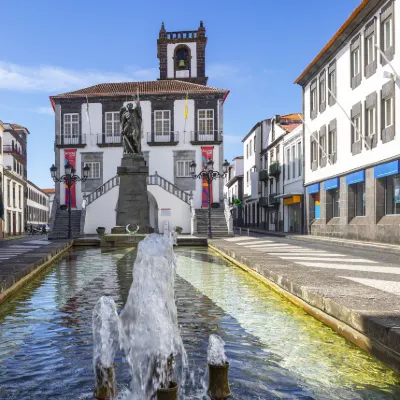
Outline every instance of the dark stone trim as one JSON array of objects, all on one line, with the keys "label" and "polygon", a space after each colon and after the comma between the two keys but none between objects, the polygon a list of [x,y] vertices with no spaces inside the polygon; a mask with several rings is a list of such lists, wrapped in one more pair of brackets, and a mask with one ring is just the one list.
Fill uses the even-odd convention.
[{"label": "dark stone trim", "polygon": [[61,145],[56,145],[56,147],[61,149],[62,148],[82,148],[86,147],[86,144],[67,144],[69,145],[63,144],[64,145],[59,144]]},{"label": "dark stone trim", "polygon": [[[195,112],[194,121],[194,127],[195,132],[199,132],[198,125],[198,110],[213,109],[214,111],[214,132],[215,140],[211,142],[219,142],[218,139],[218,101],[214,100],[202,99],[197,100],[199,101],[195,101],[194,108],[194,114]],[[192,141],[197,143],[197,140]]]},{"label": "dark stone trim", "polygon": [[78,102],[74,101],[75,102],[71,102],[61,103],[61,127],[60,134],[62,138],[64,135],[64,115],[67,114],[77,114],[79,115],[78,119],[79,123],[79,130],[78,135],[82,134],[81,110],[82,104],[85,101],[82,97],[82,100]]},{"label": "dark stone trim", "polygon": [[189,142],[193,145],[218,145],[222,143],[222,140],[218,141],[191,141]]},{"label": "dark stone trim", "polygon": [[148,140],[147,144],[150,146],[154,146],[155,147],[160,146],[158,147],[167,146],[175,146],[179,143],[178,141],[172,142],[149,142]]},{"label": "dark stone trim", "polygon": [[101,148],[114,147],[121,147],[123,146],[122,142],[118,143],[97,143],[97,146]]},{"label": "dark stone trim", "polygon": [[171,135],[174,131],[174,100],[168,99],[165,95],[165,97],[158,98],[157,100],[152,100],[151,103],[151,141],[154,142],[155,126],[155,111],[169,111],[170,113],[170,129]]}]

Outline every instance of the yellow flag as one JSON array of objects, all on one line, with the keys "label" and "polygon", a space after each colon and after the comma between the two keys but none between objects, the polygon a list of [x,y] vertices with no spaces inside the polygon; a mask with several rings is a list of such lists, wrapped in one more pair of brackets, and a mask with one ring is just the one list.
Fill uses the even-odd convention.
[{"label": "yellow flag", "polygon": [[187,92],[186,98],[184,110],[184,116],[186,120],[188,117],[188,94]]}]

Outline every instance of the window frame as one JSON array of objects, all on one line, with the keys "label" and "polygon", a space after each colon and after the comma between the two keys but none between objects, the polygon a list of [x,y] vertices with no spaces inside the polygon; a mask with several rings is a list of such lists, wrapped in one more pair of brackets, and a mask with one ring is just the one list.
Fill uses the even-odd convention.
[{"label": "window frame", "polygon": [[302,161],[302,142],[300,141],[298,142],[297,143],[297,153],[298,169],[298,177],[301,177],[302,173],[302,166],[303,168]]},{"label": "window frame", "polygon": [[[376,59],[376,49],[375,45],[376,41],[376,37],[375,32],[370,33],[365,39],[365,48],[366,56],[365,54],[366,61],[366,65],[371,65]],[[370,42],[372,39],[372,47],[370,50]],[[372,59],[370,59],[371,54],[372,52]]]},{"label": "window frame", "polygon": [[[101,177],[101,162],[97,161],[91,161],[89,162],[84,162],[85,166],[88,165],[90,168],[87,179],[89,180],[100,179]],[[98,176],[94,176],[95,169],[95,165],[98,165]]]},{"label": "window frame", "polygon": [[[191,178],[192,176],[190,172],[190,168],[191,160],[177,160],[176,163],[176,177],[179,178]],[[182,172],[183,170],[183,174],[180,174],[180,167]],[[182,165],[182,167],[179,166]]]},{"label": "window frame", "polygon": [[[199,134],[208,135],[214,135],[215,129],[215,120],[214,109],[198,109],[197,112],[197,129],[199,133]],[[200,128],[201,123],[204,122],[206,126],[207,125],[208,125],[207,121],[211,121],[212,123],[212,127],[211,131],[207,126],[207,129],[203,131]],[[213,116],[209,117],[207,116],[208,112],[211,112]],[[199,115],[203,112],[205,113],[204,118]]]},{"label": "window frame", "polygon": [[[385,216],[389,216],[400,215],[400,202],[396,202],[395,200],[396,194],[396,188],[394,180],[397,179],[399,180],[399,184],[397,189],[399,189],[400,191],[400,174],[395,174],[397,175],[392,175],[384,177],[384,185],[383,183],[384,191],[384,198],[385,212]],[[394,212],[395,213],[388,213],[388,179],[392,179],[392,191],[393,189],[391,196],[392,200],[391,207],[395,212],[398,208],[398,213]],[[395,205],[398,204],[398,206]]]},{"label": "window frame", "polygon": [[[111,111],[109,112],[105,112],[105,133],[106,137],[119,136],[121,135],[121,130],[119,112]],[[108,132],[108,125],[111,124],[111,132]],[[111,120],[106,119],[109,116],[111,116]],[[116,129],[116,125],[117,127],[117,132]]]},{"label": "window frame", "polygon": [[[64,114],[63,115],[63,137],[66,139],[75,139],[79,137],[80,135],[80,127],[79,120],[80,114],[78,113],[66,113]],[[73,125],[77,125],[77,132],[75,135],[74,132]],[[71,133],[67,134],[67,126],[71,127],[70,128],[70,132]],[[66,121],[66,117],[70,117],[70,121]],[[73,121],[73,117],[77,117],[77,121]]]},{"label": "window frame", "polygon": [[[376,136],[376,126],[377,118],[376,120],[377,114],[377,109],[376,105],[366,109],[366,126],[365,128],[366,136],[370,138],[374,137],[375,134]],[[371,125],[371,120],[370,116],[372,113],[372,123]],[[372,134],[371,132],[371,126],[372,126],[373,130]]]},{"label": "window frame", "polygon": [[[382,125],[383,129],[386,129],[392,126],[394,121],[393,114],[393,96],[389,96],[391,97],[384,98],[382,102],[383,102],[382,107],[383,105],[383,110],[382,114],[383,118]],[[390,103],[390,124],[387,123],[387,104]]]},{"label": "window frame", "polygon": [[291,178],[291,170],[290,172],[291,160],[290,147],[287,147],[286,150],[286,155],[287,159],[286,166],[286,179],[288,182]]},{"label": "window frame", "polygon": [[[154,136],[157,137],[163,137],[167,136],[169,137],[171,133],[171,111],[169,110],[154,110]],[[160,130],[157,129],[157,123],[158,123],[161,122],[161,125],[162,129]],[[167,122],[168,130],[165,129],[165,122]],[[165,113],[167,113],[168,117],[169,118],[165,118]],[[161,112],[161,118],[157,117],[159,116]]]},{"label": "window frame", "polygon": [[[390,49],[393,45],[394,41],[393,34],[393,15],[391,15],[385,19],[382,23],[382,41],[383,45],[382,47],[382,51],[385,52]],[[389,21],[390,25],[389,30],[390,34],[389,41],[389,45],[390,46],[386,47],[387,37],[387,33],[386,26]]]},{"label": "window frame", "polygon": [[294,143],[291,147],[291,154],[292,162],[291,160],[292,168],[292,178],[293,180],[296,176],[296,161],[295,163],[296,157],[296,146]]},{"label": "window frame", "polygon": [[[361,72],[360,69],[361,52],[360,47],[356,47],[351,53],[351,78],[355,78]],[[357,72],[356,69],[356,65],[357,67]]]}]

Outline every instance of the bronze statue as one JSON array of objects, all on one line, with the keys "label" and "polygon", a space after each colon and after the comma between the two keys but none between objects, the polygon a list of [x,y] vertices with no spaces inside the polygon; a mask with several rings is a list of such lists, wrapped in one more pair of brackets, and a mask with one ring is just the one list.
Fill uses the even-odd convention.
[{"label": "bronze statue", "polygon": [[140,103],[137,99],[135,102],[136,107],[133,109],[133,103],[128,103],[127,106],[123,106],[120,111],[120,115],[121,131],[123,140],[124,150],[124,154],[142,154],[141,149],[141,140],[142,118],[142,113]]}]

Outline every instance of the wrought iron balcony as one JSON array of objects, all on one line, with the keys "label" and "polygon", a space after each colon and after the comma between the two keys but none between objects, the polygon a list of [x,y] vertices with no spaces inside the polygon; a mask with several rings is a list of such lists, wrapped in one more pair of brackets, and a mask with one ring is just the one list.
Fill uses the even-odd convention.
[{"label": "wrought iron balcony", "polygon": [[56,135],[56,146],[61,148],[66,147],[73,147],[78,148],[87,146],[86,145],[86,134],[83,134],[79,135]]},{"label": "wrought iron balcony", "polygon": [[268,207],[269,203],[268,201],[268,197],[260,197],[259,200],[259,206],[262,207]]},{"label": "wrought iron balcony", "polygon": [[147,132],[147,142],[149,146],[174,146],[178,144],[179,142],[179,133],[176,131],[161,132],[157,132],[153,131],[154,132]]},{"label": "wrought iron balcony", "polygon": [[272,193],[270,194],[269,195],[269,205],[279,205],[280,203],[280,199],[275,197],[280,195],[278,194],[280,193]]},{"label": "wrought iron balcony", "polygon": [[279,176],[281,172],[281,167],[279,162],[277,161],[272,163],[271,163],[269,167],[269,175],[272,176]]},{"label": "wrought iron balcony", "polygon": [[3,152],[6,153],[12,154],[14,156],[20,161],[24,163],[26,160],[26,152],[23,151],[23,150],[11,145],[4,145],[3,148]]},{"label": "wrought iron balcony", "polygon": [[115,134],[103,133],[97,135],[97,145],[100,147],[118,147],[122,146],[122,135],[120,134]]},{"label": "wrought iron balcony", "polygon": [[190,132],[190,143],[195,145],[198,144],[218,144],[222,143],[223,138],[222,135],[222,131],[215,130],[212,130],[208,131],[194,131]]},{"label": "wrought iron balcony", "polygon": [[268,170],[263,169],[259,171],[259,181],[268,181],[269,177],[268,172]]}]

